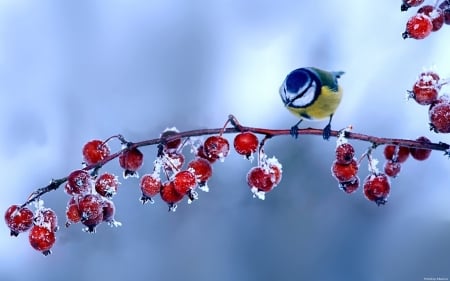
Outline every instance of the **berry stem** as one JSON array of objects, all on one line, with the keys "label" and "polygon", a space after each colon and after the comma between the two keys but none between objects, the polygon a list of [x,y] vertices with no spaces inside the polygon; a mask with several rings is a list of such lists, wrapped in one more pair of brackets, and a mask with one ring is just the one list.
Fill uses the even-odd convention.
[{"label": "berry stem", "polygon": [[[92,170],[96,172],[103,166],[114,159],[117,158],[125,151],[144,146],[159,145],[163,142],[169,142],[177,139],[218,134],[230,134],[245,131],[251,132],[257,134],[265,135],[260,144],[261,149],[263,147],[266,140],[278,136],[291,136],[291,129],[275,129],[259,128],[242,126],[233,115],[229,115],[228,119],[224,127],[220,128],[191,130],[174,134],[164,138],[160,138],[150,139],[138,142],[127,142],[122,135],[115,135],[110,138],[117,138],[128,145],[117,152],[110,155],[98,163],[86,166],[82,169],[88,171]],[[419,149],[425,149],[439,151],[443,151],[446,155],[450,150],[450,145],[442,142],[436,143],[430,143],[407,139],[385,138],[346,131],[344,136],[348,139],[358,140],[371,143],[373,148],[380,145],[393,145]],[[67,177],[52,180],[49,185],[40,188],[31,193],[27,200],[21,206],[21,208],[35,201],[48,192],[58,189],[61,185],[67,181]],[[298,129],[298,135],[310,135],[323,136],[323,130],[312,128]],[[330,133],[330,137],[338,137],[342,134],[342,130],[339,131],[333,130]],[[234,127],[225,127],[230,123]]]}]

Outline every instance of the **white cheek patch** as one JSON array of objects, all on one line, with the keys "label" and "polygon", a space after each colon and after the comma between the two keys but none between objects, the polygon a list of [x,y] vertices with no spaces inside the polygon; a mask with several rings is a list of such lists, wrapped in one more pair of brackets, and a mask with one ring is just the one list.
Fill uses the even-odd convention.
[{"label": "white cheek patch", "polygon": [[310,87],[302,94],[297,95],[297,98],[294,98],[291,103],[291,106],[296,107],[305,107],[309,105],[315,100],[316,85],[317,84],[313,81]]}]

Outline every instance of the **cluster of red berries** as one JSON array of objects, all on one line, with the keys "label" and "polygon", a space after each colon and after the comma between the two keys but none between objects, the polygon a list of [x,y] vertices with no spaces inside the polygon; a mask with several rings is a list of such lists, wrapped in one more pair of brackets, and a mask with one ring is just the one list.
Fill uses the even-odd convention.
[{"label": "cluster of red berries", "polygon": [[414,84],[412,90],[408,91],[408,96],[414,99],[418,104],[429,106],[429,113],[430,129],[438,133],[450,133],[450,97],[445,94],[440,94],[441,88],[448,83],[448,81],[440,78],[438,74],[432,71],[425,71],[420,74],[417,80]]},{"label": "cluster of red berries", "polygon": [[41,205],[37,207],[35,212],[31,211],[27,206],[11,205],[6,211],[4,216],[6,224],[9,227],[11,236],[17,236],[23,232],[29,231],[28,237],[30,245],[36,250],[42,252],[45,256],[51,253],[51,249],[56,240],[55,233],[58,229],[57,217],[53,209],[45,208]]},{"label": "cluster of red berries", "polygon": [[431,32],[435,32],[441,29],[444,24],[450,25],[450,0],[444,0],[440,3],[435,5],[426,5],[420,6],[423,4],[424,0],[403,0],[401,7],[401,11],[405,11],[412,7],[417,7],[421,6],[415,15],[408,20],[406,24],[406,28],[402,36],[405,40],[407,38],[422,39],[428,36]]}]

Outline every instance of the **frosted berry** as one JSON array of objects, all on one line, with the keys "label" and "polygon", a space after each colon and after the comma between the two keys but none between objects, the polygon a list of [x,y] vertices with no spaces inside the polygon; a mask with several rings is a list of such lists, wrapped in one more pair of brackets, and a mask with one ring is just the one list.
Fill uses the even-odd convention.
[{"label": "frosted berry", "polygon": [[350,163],[348,164],[340,164],[336,159],[333,163],[332,168],[332,172],[333,176],[337,179],[338,182],[344,182],[352,180],[356,175],[358,171],[359,167],[358,164],[355,159],[352,159]]},{"label": "frosted berry", "polygon": [[433,28],[432,29],[433,32],[437,31],[443,26],[444,22],[444,15],[443,11],[439,8],[431,5],[424,5],[419,9],[417,13],[421,13],[429,17],[432,21]]},{"label": "frosted berry", "polygon": [[89,173],[87,171],[83,170],[76,170],[71,173],[70,173],[68,177],[67,184],[66,192],[70,195],[75,195],[85,194],[91,191],[91,177]]},{"label": "frosted berry", "polygon": [[267,192],[270,191],[274,187],[275,177],[268,170],[261,167],[255,167],[251,168],[247,175],[247,182],[249,186],[249,187],[259,189],[257,190]]},{"label": "frosted berry", "polygon": [[142,152],[138,149],[136,148],[132,148],[134,149],[125,150],[119,157],[119,162],[120,166],[124,169],[124,177],[132,176],[136,176],[137,175],[136,171],[143,165],[143,156]]},{"label": "frosted berry", "polygon": [[[169,141],[163,143],[163,151],[167,153],[176,153],[181,146],[182,142],[182,139],[180,138],[176,138],[176,139]],[[177,134],[180,133],[178,129],[174,128],[169,128],[165,130],[164,130],[160,137],[161,138],[163,139]]]},{"label": "frosted berry", "polygon": [[55,232],[45,227],[34,225],[31,229],[29,233],[29,242],[32,247],[36,250],[41,252],[45,255],[49,255],[51,252],[50,250],[56,241]]},{"label": "frosted berry", "polygon": [[186,194],[192,189],[196,186],[196,178],[194,174],[190,171],[189,170],[185,170],[177,173],[174,177],[173,181],[173,185],[177,193],[182,194]]},{"label": "frosted berry", "polygon": [[34,220],[36,225],[40,226],[45,227],[54,232],[56,232],[58,228],[58,220],[56,214],[52,209],[48,208],[43,208],[45,209],[40,209],[35,216]]},{"label": "frosted berry", "polygon": [[422,39],[428,36],[431,32],[433,28],[432,20],[427,16],[423,14],[417,14],[415,15],[409,19],[406,25],[406,29],[402,36],[405,40],[407,38]]},{"label": "frosted berry", "polygon": [[412,91],[410,96],[418,103],[422,105],[429,105],[433,103],[437,100],[438,94],[441,86],[438,81],[440,80],[439,75],[434,72],[429,72],[424,72],[420,74],[419,79],[415,83]]},{"label": "frosted berry", "polygon": [[280,183],[282,176],[282,168],[281,164],[277,162],[278,163],[269,163],[268,168],[269,166],[269,173],[271,174],[273,183],[274,183],[274,186],[276,186]]},{"label": "frosted berry", "polygon": [[115,205],[113,201],[108,199],[104,199],[106,200],[103,200],[103,221],[107,223],[111,226],[117,226],[115,227],[121,226],[121,223],[115,220],[115,209],[116,211]]},{"label": "frosted berry", "polygon": [[230,148],[228,140],[220,136],[209,136],[205,141],[203,145],[204,154],[209,158],[216,159],[221,159],[225,158],[228,154]]},{"label": "frosted berry", "polygon": [[355,151],[352,145],[348,143],[344,143],[337,146],[335,151],[337,164],[338,163],[341,164],[350,164],[352,161],[354,157],[355,153]]},{"label": "frosted berry", "polygon": [[[412,157],[417,160],[422,161],[428,159],[432,151],[433,150],[428,149],[414,148],[410,148],[410,152]],[[424,144],[427,143],[431,143],[431,141],[427,138],[423,136],[420,137],[415,140],[418,141]]]},{"label": "frosted berry", "polygon": [[96,179],[95,185],[95,189],[97,193],[104,197],[108,198],[112,198],[117,192],[119,184],[117,177],[113,174],[106,172],[102,174]]},{"label": "frosted berry", "polygon": [[444,17],[444,23],[448,25],[450,25],[450,1],[446,0],[444,0],[444,1],[440,3],[439,8],[443,11]]},{"label": "frosted berry", "polygon": [[244,156],[249,157],[254,153],[255,153],[259,145],[257,136],[254,134],[250,132],[243,132],[238,134],[237,134],[234,139],[234,147],[237,153]]},{"label": "frosted berry", "polygon": [[450,131],[450,103],[447,101],[441,101],[432,105],[429,110],[429,115],[430,125],[431,129],[438,133],[449,133]]},{"label": "frosted berry", "polygon": [[204,159],[210,162],[210,163],[214,163],[217,159],[218,158],[212,158],[214,157],[205,154],[203,145],[200,145],[197,149],[197,151],[196,156]]},{"label": "frosted berry", "polygon": [[383,152],[386,159],[387,160],[391,160],[395,162],[402,163],[403,163],[408,159],[409,155],[409,148],[407,147],[392,145],[386,145]]},{"label": "frosted berry", "polygon": [[143,175],[140,182],[140,186],[142,193],[141,199],[140,199],[143,204],[149,201],[153,203],[152,197],[153,197],[160,193],[161,187],[161,183],[160,179],[150,174],[146,174],[144,175]]},{"label": "frosted berry", "polygon": [[356,176],[351,179],[351,180],[343,182],[339,182],[339,188],[345,192],[349,194],[350,194],[356,191],[358,188],[360,184],[360,180],[358,176]]},{"label": "frosted berry", "polygon": [[425,0],[405,0],[401,1],[403,2],[401,6],[401,11],[406,11],[411,7],[416,7],[421,5],[424,1]]},{"label": "frosted berry", "polygon": [[177,192],[175,189],[173,181],[168,181],[164,183],[163,184],[160,192],[161,198],[161,199],[167,203],[168,203],[169,207],[169,211],[175,211],[176,209],[176,203],[183,199],[184,195]]},{"label": "frosted berry", "polygon": [[387,176],[391,177],[395,177],[400,173],[401,169],[401,164],[398,162],[390,160],[387,160],[384,165],[384,171]]},{"label": "frosted berry", "polygon": [[364,194],[367,199],[374,202],[378,205],[385,204],[390,191],[390,183],[388,177],[384,174],[371,174],[365,178],[364,183]]},{"label": "frosted berry", "polygon": [[87,227],[86,232],[95,232],[95,227],[103,221],[103,199],[99,195],[93,194],[88,194],[79,199],[78,206],[81,216],[81,222]]},{"label": "frosted berry", "polygon": [[204,185],[208,179],[212,176],[212,167],[210,163],[210,162],[205,159],[198,157],[188,163],[188,168],[192,169],[199,185]]},{"label": "frosted berry", "polygon": [[18,236],[22,232],[29,230],[33,224],[33,212],[29,208],[25,207],[22,208],[18,205],[11,205],[6,211],[4,216],[6,224],[10,230],[10,236]]},{"label": "frosted berry", "polygon": [[100,162],[110,155],[110,150],[108,145],[102,141],[100,140],[92,140],[87,143],[84,146],[82,150],[84,161],[89,165],[94,165]]},{"label": "frosted berry", "polygon": [[68,202],[66,209],[66,222],[65,226],[68,227],[70,224],[74,224],[80,222],[82,219],[81,215],[82,215],[79,209],[78,204],[74,198],[71,198]]},{"label": "frosted berry", "polygon": [[165,154],[165,156],[163,159],[163,166],[165,170],[171,172],[175,172],[179,171],[182,167],[185,161],[185,158],[183,154],[181,153],[167,153],[169,154]]}]

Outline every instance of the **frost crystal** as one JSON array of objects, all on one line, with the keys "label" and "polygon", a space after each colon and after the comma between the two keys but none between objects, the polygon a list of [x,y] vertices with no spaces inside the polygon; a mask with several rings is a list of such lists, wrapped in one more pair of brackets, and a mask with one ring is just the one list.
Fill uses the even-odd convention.
[{"label": "frost crystal", "polygon": [[339,134],[336,143],[336,147],[340,146],[342,144],[348,143],[348,139],[344,136],[348,133],[353,129],[352,125],[350,125],[345,128],[339,131]]},{"label": "frost crystal", "polygon": [[251,191],[253,194],[253,198],[257,198],[261,200],[265,200],[265,192],[263,191],[258,190],[258,188],[254,187],[253,188],[252,186]]},{"label": "frost crystal", "polygon": [[209,192],[210,189],[209,188],[207,183],[205,182],[206,183],[199,184],[198,188],[202,191],[205,192]]}]

